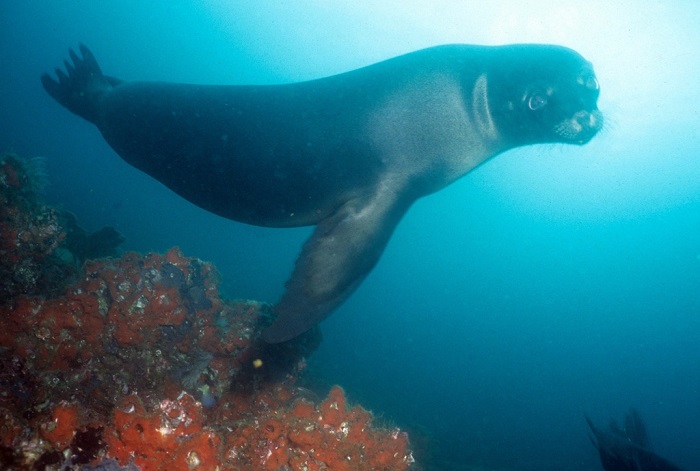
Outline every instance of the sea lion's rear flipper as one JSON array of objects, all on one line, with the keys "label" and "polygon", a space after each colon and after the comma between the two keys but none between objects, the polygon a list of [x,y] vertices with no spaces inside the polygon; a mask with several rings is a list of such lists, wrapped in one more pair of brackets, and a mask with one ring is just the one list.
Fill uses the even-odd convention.
[{"label": "sea lion's rear flipper", "polygon": [[285,293],[273,310],[278,314],[275,322],[263,332],[263,339],[270,343],[277,343],[292,339],[306,331],[325,318],[353,292],[378,261],[395,227],[408,208],[408,204],[397,204],[401,199],[389,191],[383,191],[363,200],[351,200],[332,215],[320,222],[311,237],[305,244],[291,277],[287,284]]},{"label": "sea lion's rear flipper", "polygon": [[56,71],[57,80],[53,79],[50,75],[45,73],[41,77],[41,81],[44,88],[53,98],[72,112],[91,122],[96,123],[99,116],[98,111],[99,100],[106,91],[119,84],[120,80],[103,75],[94,56],[88,48],[81,44],[79,48],[83,58],[79,57],[72,49],[68,51],[72,62],[64,61],[66,73],[57,67]]}]

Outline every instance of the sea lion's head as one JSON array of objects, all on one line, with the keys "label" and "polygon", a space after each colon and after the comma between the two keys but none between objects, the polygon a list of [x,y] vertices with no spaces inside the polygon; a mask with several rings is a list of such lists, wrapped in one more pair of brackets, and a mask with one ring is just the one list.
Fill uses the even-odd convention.
[{"label": "sea lion's head", "polygon": [[499,48],[498,58],[489,77],[489,101],[494,120],[502,136],[515,146],[540,143],[565,143],[581,145],[589,142],[603,126],[603,116],[596,106],[600,88],[591,63],[574,51],[565,47],[544,45],[515,45]]}]

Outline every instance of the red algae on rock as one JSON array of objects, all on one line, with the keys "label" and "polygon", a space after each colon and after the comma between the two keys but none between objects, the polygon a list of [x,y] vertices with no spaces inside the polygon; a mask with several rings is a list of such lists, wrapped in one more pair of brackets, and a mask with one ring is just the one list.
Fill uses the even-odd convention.
[{"label": "red algae on rock", "polygon": [[[318,340],[314,333],[283,345],[268,345],[260,340],[260,331],[271,321],[268,305],[251,301],[223,302],[218,293],[218,277],[212,264],[184,256],[176,247],[163,255],[127,253],[119,258],[90,260],[64,284],[63,292],[47,297],[33,287],[22,294],[6,288],[0,307],[0,469],[80,469],[88,463],[101,469],[158,470],[363,470],[396,471],[415,469],[406,433],[374,427],[371,414],[359,406],[348,407],[343,389],[335,386],[323,402],[310,401],[307,391],[295,384]],[[32,202],[30,192],[22,192],[27,181],[18,162],[5,158],[0,161],[0,198],[13,204],[11,214],[1,205],[0,251],[17,267],[28,258],[45,255],[45,245],[17,243],[22,223],[37,226],[36,213],[52,209]],[[62,227],[54,225],[51,234],[62,234]]]},{"label": "red algae on rock", "polygon": [[163,400],[156,411],[147,414],[136,396],[126,398],[120,406],[115,409],[111,425],[104,434],[109,456],[124,464],[132,462],[142,470],[215,469],[220,462],[221,438],[212,429],[205,427],[201,404],[187,393],[182,392],[176,400]]},{"label": "red algae on rock", "polygon": [[49,442],[57,449],[64,449],[70,444],[74,436],[79,425],[79,408],[74,404],[69,404],[63,400],[53,410],[49,421],[41,424],[40,429],[40,433],[41,437]]}]

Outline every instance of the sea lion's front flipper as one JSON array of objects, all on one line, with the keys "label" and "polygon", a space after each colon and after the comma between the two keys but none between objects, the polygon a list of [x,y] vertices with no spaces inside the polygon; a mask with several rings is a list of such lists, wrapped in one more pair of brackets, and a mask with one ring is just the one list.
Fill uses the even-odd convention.
[{"label": "sea lion's front flipper", "polygon": [[395,193],[385,189],[368,198],[351,200],[330,216],[319,223],[311,237],[305,244],[286,287],[286,292],[274,308],[278,319],[263,332],[263,339],[270,343],[279,343],[293,338],[308,330],[327,316],[353,292],[378,261],[394,229],[410,204],[405,199],[397,198]]}]

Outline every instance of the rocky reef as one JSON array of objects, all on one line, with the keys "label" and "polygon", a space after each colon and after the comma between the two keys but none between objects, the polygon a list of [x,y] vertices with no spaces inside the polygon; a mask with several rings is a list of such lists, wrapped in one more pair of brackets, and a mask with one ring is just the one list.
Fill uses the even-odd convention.
[{"label": "rocky reef", "polygon": [[317,329],[292,342],[271,346],[259,340],[260,331],[272,321],[268,304],[250,301],[225,301],[219,296],[217,271],[211,264],[185,256],[176,247],[163,254],[125,253],[119,257],[93,258],[113,254],[122,237],[109,227],[90,235],[78,227],[74,217],[41,203],[31,162],[6,154],[0,158],[0,469],[45,470],[379,470],[394,471],[416,469],[406,434],[398,429],[375,426],[372,414],[359,406],[349,406],[342,388],[334,386],[324,399],[299,384],[307,359],[321,340]]}]

